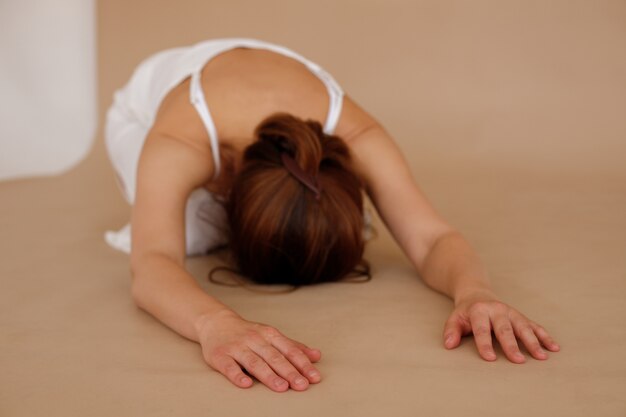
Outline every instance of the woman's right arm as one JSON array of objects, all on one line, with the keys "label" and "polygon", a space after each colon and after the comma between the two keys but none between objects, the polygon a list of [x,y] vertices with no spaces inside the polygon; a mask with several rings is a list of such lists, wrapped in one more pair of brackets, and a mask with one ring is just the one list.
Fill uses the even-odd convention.
[{"label": "woman's right arm", "polygon": [[210,148],[202,149],[184,141],[151,131],[142,150],[137,173],[136,195],[131,214],[131,248],[132,298],[138,306],[181,335],[200,344],[205,361],[214,369],[223,374],[236,385],[243,388],[251,386],[253,382],[242,372],[242,367],[274,391],[282,392],[290,388],[303,391],[311,383],[319,382],[320,374],[311,363],[320,360],[320,352],[288,338],[271,326],[246,320],[215,298],[206,293],[185,269],[185,210],[187,198],[192,191],[207,182],[212,175]]}]

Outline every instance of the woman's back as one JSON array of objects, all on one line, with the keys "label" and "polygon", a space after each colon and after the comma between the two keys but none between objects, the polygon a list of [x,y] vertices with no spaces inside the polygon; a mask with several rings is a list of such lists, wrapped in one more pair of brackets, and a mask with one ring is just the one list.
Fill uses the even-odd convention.
[{"label": "woman's back", "polygon": [[[297,116],[324,121],[328,110],[328,93],[323,83],[302,64],[292,59],[267,50],[249,49],[238,48],[224,52],[214,58],[203,68],[201,76],[202,87],[221,141],[250,143],[254,129],[262,119],[276,111],[287,111]],[[175,88],[163,100],[155,124],[161,129],[194,134],[194,139],[208,141],[208,136],[189,99],[189,78]],[[180,116],[187,114],[192,122],[190,126],[180,120]]]},{"label": "woman's back", "polygon": [[[262,49],[236,48],[222,53],[210,60],[201,71],[201,85],[216,131],[220,145],[232,148],[238,158],[242,152],[254,139],[254,130],[262,119],[277,112],[287,112],[304,120],[311,119],[324,123],[329,113],[329,91],[321,79],[299,61],[272,51]],[[189,143],[211,158],[210,135],[189,98],[191,78],[187,78],[168,93],[163,100],[155,118],[153,130]],[[341,137],[347,137],[365,123],[367,118],[363,113],[358,114],[356,105],[344,101],[334,133]],[[205,188],[215,192],[223,192],[223,181],[208,181]]]}]

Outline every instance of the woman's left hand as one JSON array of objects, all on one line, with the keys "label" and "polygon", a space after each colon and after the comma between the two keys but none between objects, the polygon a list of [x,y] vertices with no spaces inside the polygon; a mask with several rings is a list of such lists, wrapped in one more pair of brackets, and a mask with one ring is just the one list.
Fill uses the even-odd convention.
[{"label": "woman's left hand", "polygon": [[535,359],[544,360],[548,358],[548,354],[542,349],[542,345],[552,352],[558,352],[560,348],[543,327],[532,321],[513,308],[499,301],[494,296],[475,295],[458,302],[454,310],[447,321],[444,328],[444,345],[448,350],[459,346],[461,337],[473,332],[479,355],[488,362],[497,359],[492,343],[492,328],[505,354],[510,361],[516,363],[524,363],[526,359],[519,349],[517,340],[518,338]]}]

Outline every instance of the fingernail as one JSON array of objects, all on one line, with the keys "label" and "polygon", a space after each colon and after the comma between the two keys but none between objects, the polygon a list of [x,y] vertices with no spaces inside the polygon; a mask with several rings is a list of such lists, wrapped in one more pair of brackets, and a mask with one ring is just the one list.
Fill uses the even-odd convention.
[{"label": "fingernail", "polygon": [[250,378],[246,377],[242,377],[240,381],[242,382],[240,383],[247,384],[251,382]]},{"label": "fingernail", "polygon": [[306,384],[306,380],[302,377],[298,377],[295,379],[295,383],[298,385],[304,385]]},{"label": "fingernail", "polygon": [[281,379],[276,379],[275,382],[274,381],[276,387],[281,387],[285,385],[286,383],[286,381]]},{"label": "fingernail", "polygon": [[319,372],[315,371],[310,371],[308,374],[308,376],[312,378],[316,378],[320,376]]}]

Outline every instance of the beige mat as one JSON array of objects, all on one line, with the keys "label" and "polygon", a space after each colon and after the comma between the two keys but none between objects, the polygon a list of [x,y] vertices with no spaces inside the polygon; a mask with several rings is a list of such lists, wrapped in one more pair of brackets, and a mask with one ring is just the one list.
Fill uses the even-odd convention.
[{"label": "beige mat", "polygon": [[248,319],[272,324],[291,337],[321,349],[323,381],[304,392],[275,393],[257,382],[248,390],[238,389],[202,361],[199,345],[182,338],[133,305],[130,298],[128,257],[107,247],[102,238],[104,230],[125,224],[129,211],[116,188],[99,133],[97,144],[83,164],[61,177],[0,182],[0,416],[8,416],[468,416],[626,416],[626,166],[626,4],[622,1],[487,2],[337,1],[194,1],[168,2],[111,0],[98,4],[100,116],[109,104],[113,90],[124,82],[140,59],[160,49],[221,36],[249,36],[284,44],[308,56],[333,73],[348,92],[387,126],[407,155],[420,185],[443,215],[465,235],[486,262],[497,294],[551,331],[563,348],[546,361],[529,360],[522,366],[508,362],[498,347],[498,360],[490,364],[479,358],[472,338],[464,338],[459,349],[445,351],[441,335],[452,301],[426,287],[379,222],[380,237],[368,246],[366,256],[373,263],[374,279],[367,284],[327,284],[284,295],[265,295],[208,283],[206,273],[219,260],[209,257],[189,259],[188,266],[202,286]]}]

